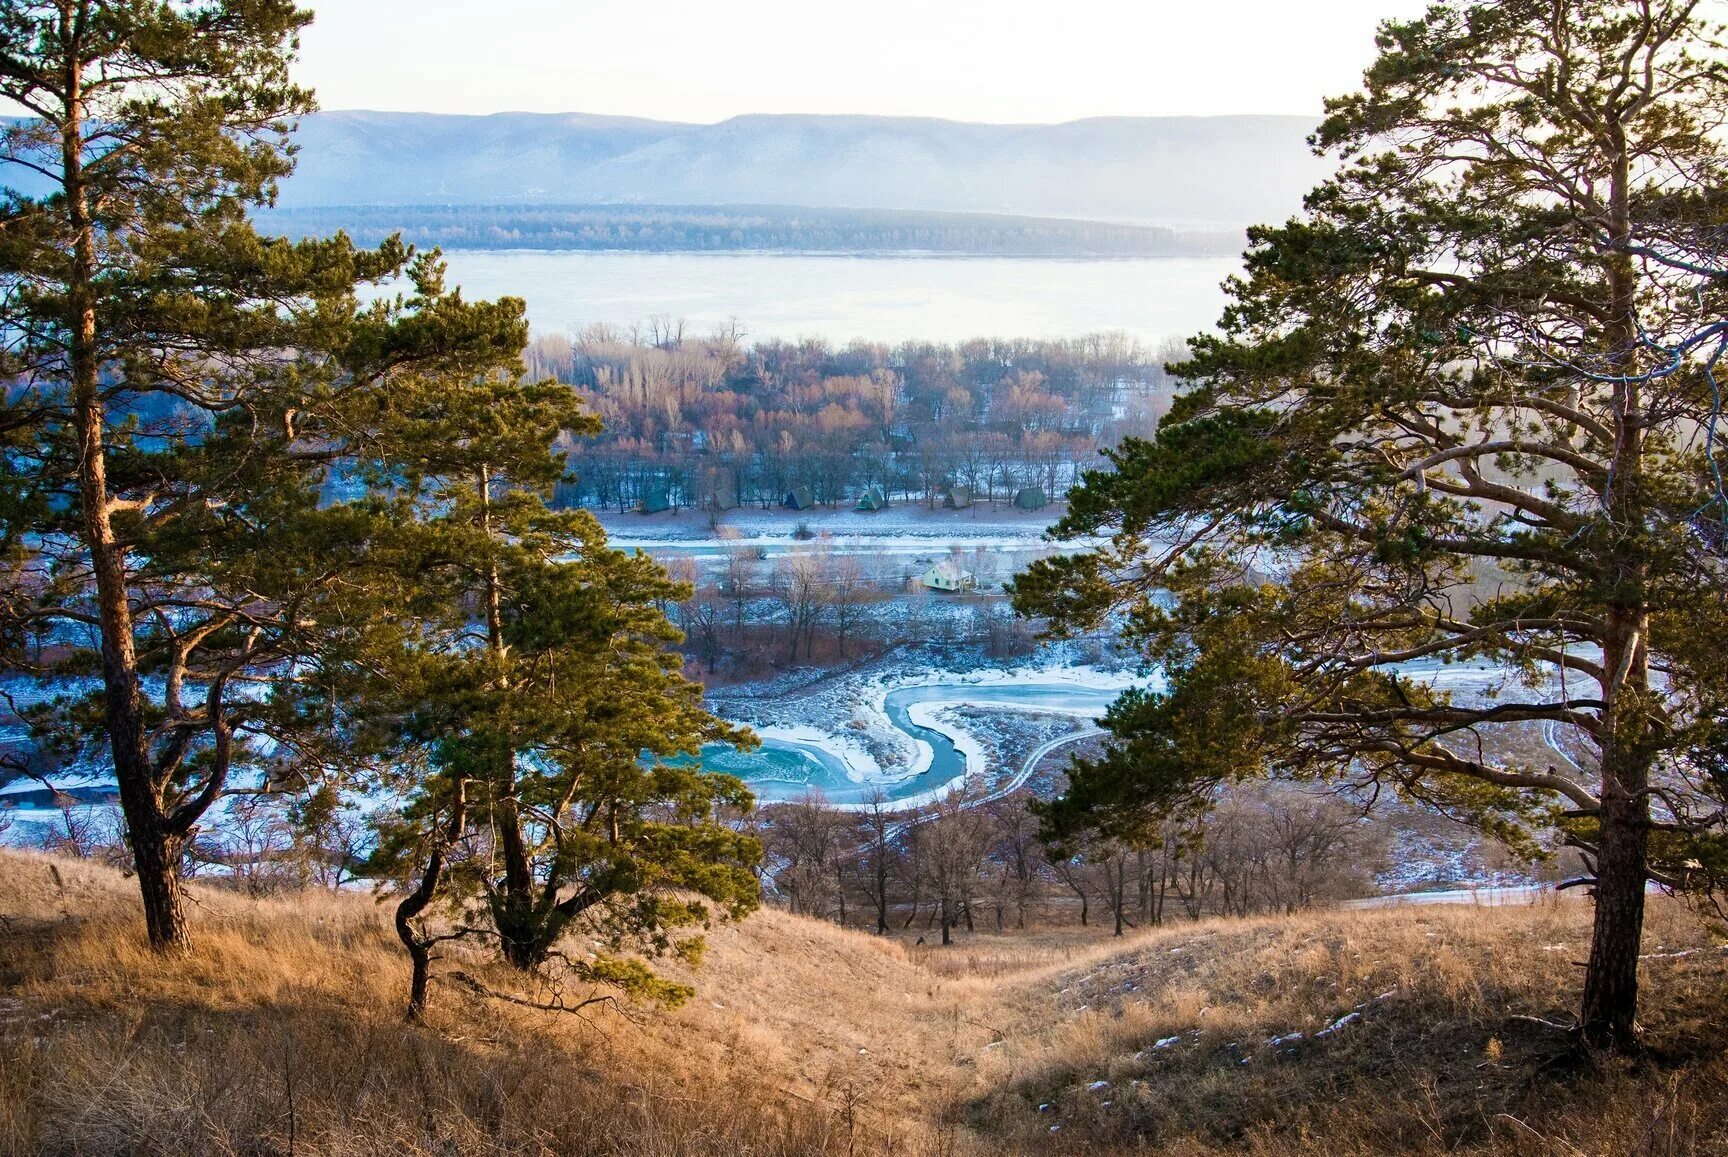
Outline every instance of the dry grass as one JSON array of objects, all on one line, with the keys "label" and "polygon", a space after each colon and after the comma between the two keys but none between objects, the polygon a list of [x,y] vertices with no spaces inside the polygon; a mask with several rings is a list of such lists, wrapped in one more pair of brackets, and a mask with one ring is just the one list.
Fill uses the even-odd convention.
[{"label": "dry grass", "polygon": [[825,1114],[794,1100],[789,1106],[751,1072],[648,1067],[641,1053],[567,1016],[520,1009],[440,985],[428,1029],[412,1029],[400,1021],[406,973],[381,909],[363,896],[316,895],[260,902],[210,888],[196,888],[196,949],[189,957],[166,963],[145,950],[129,882],[93,865],[4,852],[0,857],[0,903],[6,948],[0,955],[0,1154],[264,1154],[807,1153],[833,1147]]},{"label": "dry grass", "polygon": [[1051,1007],[1031,1047],[1013,1038],[996,1051],[1007,1074],[967,1105],[968,1118],[1021,1149],[1105,1150],[1148,1144],[1171,1152],[1358,1153],[1702,1154],[1728,1152],[1728,960],[1678,904],[1657,903],[1650,922],[1643,1013],[1652,1053],[1636,1063],[1582,1055],[1564,1034],[1526,1018],[1565,1022],[1576,1006],[1590,913],[1587,903],[1553,901],[1530,907],[1476,909],[1459,906],[1339,913],[1172,929],[1141,938],[1132,951],[1049,977]]},{"label": "dry grass", "polygon": [[[201,888],[197,952],[173,966],[141,949],[129,882],[91,865],[0,855],[0,911],[10,922],[0,963],[0,1153],[704,1153],[1110,1151],[1139,1147],[1171,1152],[1658,1154],[1728,1153],[1728,961],[1678,905],[1657,904],[1651,922],[1644,1015],[1654,1050],[1637,1064],[1577,1056],[1560,1033],[1508,1016],[1567,1017],[1576,999],[1589,907],[1579,901],[1508,909],[1420,908],[1179,926],[1123,938],[1058,931],[968,938],[952,949],[910,947],[771,911],[714,931],[694,1002],[674,1013],[577,1019],[516,1008],[439,984],[427,1030],[399,1023],[405,969],[378,907],[360,895],[256,901]],[[473,959],[460,965],[503,989],[511,980]],[[1320,1039],[1314,1033],[1360,1006],[1361,1019]]]}]

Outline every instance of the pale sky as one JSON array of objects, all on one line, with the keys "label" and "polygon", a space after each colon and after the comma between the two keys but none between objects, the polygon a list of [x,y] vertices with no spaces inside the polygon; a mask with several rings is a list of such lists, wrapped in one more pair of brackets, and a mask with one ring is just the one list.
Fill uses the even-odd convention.
[{"label": "pale sky", "polygon": [[1427,0],[732,0],[307,0],[319,17],[304,37],[299,80],[316,88],[322,107],[481,113],[510,110],[589,112],[709,123],[744,113],[871,113],[999,122],[1050,122],[1109,115],[1317,114],[1324,96],[1353,89],[1373,55],[1373,33],[1380,19],[1418,14]]}]

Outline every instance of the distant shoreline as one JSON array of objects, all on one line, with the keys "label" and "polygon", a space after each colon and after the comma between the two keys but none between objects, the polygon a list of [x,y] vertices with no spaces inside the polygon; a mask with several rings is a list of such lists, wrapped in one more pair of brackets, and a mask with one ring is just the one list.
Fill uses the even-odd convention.
[{"label": "distant shoreline", "polygon": [[[557,248],[530,246],[493,246],[444,244],[439,247],[447,251],[478,252],[505,255],[561,254],[603,256],[659,256],[721,259],[735,257],[888,260],[975,261],[1047,261],[1053,263],[1141,262],[1150,261],[1202,261],[1235,255],[1195,253],[1164,254],[975,252],[918,250],[708,249],[647,249]],[[408,235],[407,240],[423,249],[432,247],[421,245]]]},{"label": "distant shoreline", "polygon": [[1240,230],[1187,231],[1148,225],[990,213],[812,208],[791,206],[499,205],[336,205],[277,208],[258,214],[261,228],[296,237],[327,235],[341,229],[361,244],[376,244],[396,233],[422,249],[630,254],[795,256],[906,259],[1123,260],[1157,258],[1203,258],[1239,255],[1245,240]]}]

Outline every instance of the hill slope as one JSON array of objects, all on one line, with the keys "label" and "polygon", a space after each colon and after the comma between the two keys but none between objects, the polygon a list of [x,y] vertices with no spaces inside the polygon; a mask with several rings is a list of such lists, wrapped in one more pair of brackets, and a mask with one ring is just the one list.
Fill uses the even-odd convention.
[{"label": "hill slope", "polygon": [[305,119],[298,132],[299,170],[283,188],[283,206],[410,204],[565,204],[619,202],[683,205],[763,204],[1021,213],[1134,220],[1156,224],[1231,227],[1289,216],[1326,168],[1303,143],[1313,124],[1307,117],[1103,118],[1052,125],[989,125],[931,119],[852,116],[743,116],[709,126],[569,114],[504,113],[484,117],[332,110]]},{"label": "hill slope", "polygon": [[1589,908],[1575,901],[1521,909],[1427,908],[1182,925],[1119,941],[1070,933],[973,938],[950,950],[910,948],[772,911],[715,931],[693,1002],[674,1013],[575,1017],[489,1000],[447,978],[460,967],[501,992],[521,987],[475,956],[444,959],[428,1029],[410,1029],[397,1020],[404,974],[380,907],[363,895],[250,899],[204,885],[196,889],[199,945],[191,959],[167,965],[141,950],[129,880],[91,864],[0,852],[0,1153],[498,1153],[1111,1152],[1146,1142],[1176,1153],[1719,1153],[1728,1142],[1728,1062],[1723,1055],[1728,963],[1676,905],[1656,904],[1645,976],[1652,1055],[1634,1066],[1573,1056],[1561,1034],[1506,1013],[1553,1017],[1572,1005]]}]

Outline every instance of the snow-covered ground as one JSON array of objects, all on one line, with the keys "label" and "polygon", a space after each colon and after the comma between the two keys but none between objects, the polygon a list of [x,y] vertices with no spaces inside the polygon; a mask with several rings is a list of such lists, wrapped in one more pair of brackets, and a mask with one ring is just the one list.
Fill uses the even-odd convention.
[{"label": "snow-covered ground", "polygon": [[715,517],[703,511],[683,510],[649,514],[604,512],[597,514],[614,545],[711,542],[785,544],[800,527],[831,536],[835,541],[892,543],[903,539],[923,539],[927,549],[930,542],[962,541],[969,547],[982,540],[994,543],[1018,543],[1038,540],[1065,510],[1059,503],[1038,511],[1022,511],[1005,504],[992,508],[981,503],[964,510],[930,509],[921,504],[898,503],[878,512],[859,512],[843,507],[801,510],[740,508]]}]

